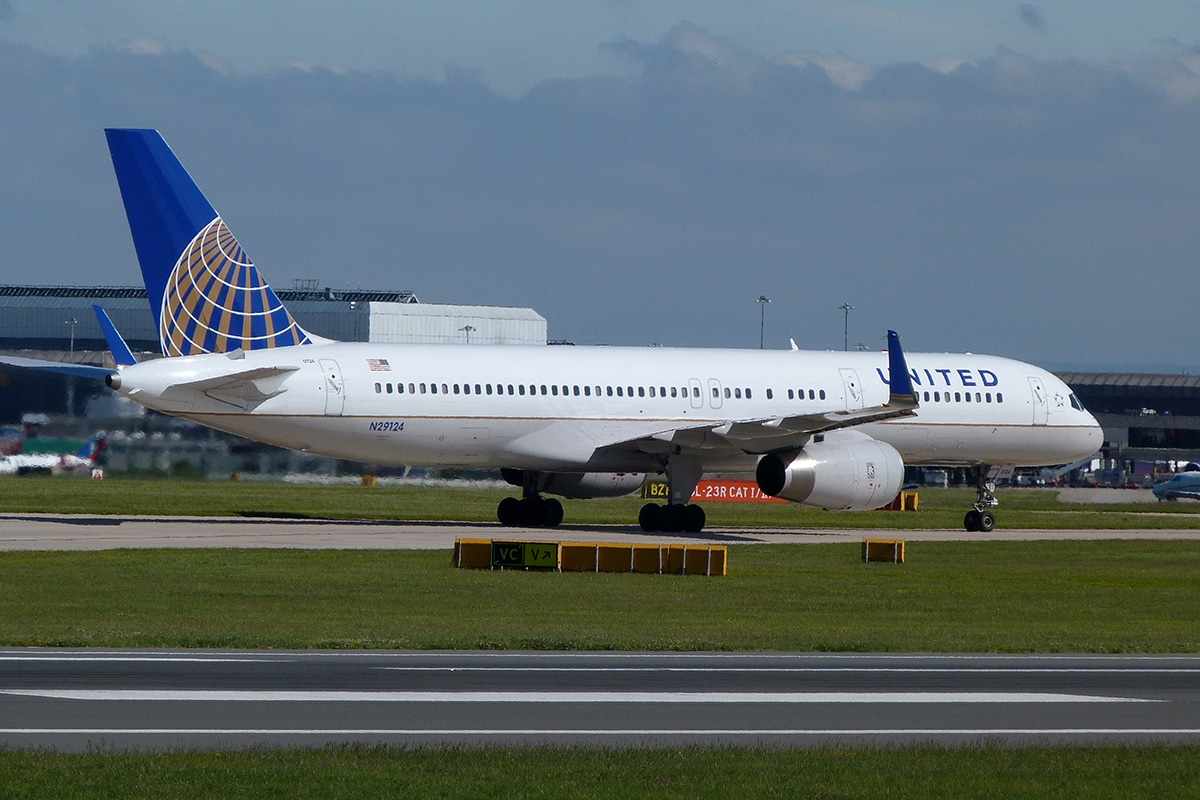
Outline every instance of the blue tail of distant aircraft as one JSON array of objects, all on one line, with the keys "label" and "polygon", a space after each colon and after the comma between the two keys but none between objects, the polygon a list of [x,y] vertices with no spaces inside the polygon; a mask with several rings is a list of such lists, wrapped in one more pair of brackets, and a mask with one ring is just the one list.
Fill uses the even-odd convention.
[{"label": "blue tail of distant aircraft", "polygon": [[94,463],[98,461],[103,455],[107,447],[107,436],[103,433],[97,433],[75,454],[79,458]]},{"label": "blue tail of distant aircraft", "polygon": [[260,349],[310,343],[313,339],[292,318],[157,130],[106,129],[107,140],[148,295],[159,329],[159,339],[164,355],[172,356]]}]

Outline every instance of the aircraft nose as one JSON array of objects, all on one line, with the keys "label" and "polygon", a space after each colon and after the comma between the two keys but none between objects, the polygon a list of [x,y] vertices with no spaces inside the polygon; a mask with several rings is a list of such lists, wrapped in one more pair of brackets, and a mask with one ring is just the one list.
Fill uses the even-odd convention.
[{"label": "aircraft nose", "polygon": [[1102,447],[1104,440],[1104,434],[1103,429],[1094,416],[1089,413],[1088,415],[1091,424],[1087,427],[1087,435],[1088,445],[1092,452],[1096,452]]}]

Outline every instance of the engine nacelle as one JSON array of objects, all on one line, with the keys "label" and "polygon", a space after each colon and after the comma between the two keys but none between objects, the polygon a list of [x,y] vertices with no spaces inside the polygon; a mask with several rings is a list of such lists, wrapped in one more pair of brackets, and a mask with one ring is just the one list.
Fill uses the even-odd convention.
[{"label": "engine nacelle", "polygon": [[[583,499],[624,496],[639,490],[645,481],[645,475],[641,473],[544,472],[539,474],[538,490],[543,492],[571,499]],[[505,481],[512,485],[524,487],[525,470],[505,468],[500,471]]]},{"label": "engine nacelle", "polygon": [[793,453],[769,454],[760,459],[756,473],[759,488],[766,494],[795,502],[832,510],[871,510],[888,504],[895,498],[903,482],[904,466],[900,454],[890,445],[853,430],[840,430],[817,436],[800,450]]}]

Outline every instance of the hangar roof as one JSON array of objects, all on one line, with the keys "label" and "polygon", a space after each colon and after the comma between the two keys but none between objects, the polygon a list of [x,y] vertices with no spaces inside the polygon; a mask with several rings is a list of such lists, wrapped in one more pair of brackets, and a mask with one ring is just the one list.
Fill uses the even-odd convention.
[{"label": "hangar roof", "polygon": [[1147,373],[1081,372],[1061,372],[1056,374],[1071,387],[1131,387],[1187,389],[1200,389],[1200,375]]},{"label": "hangar roof", "polygon": [[[0,297],[79,298],[128,298],[147,299],[146,289],[140,287],[88,287],[66,286],[24,286],[0,285]],[[353,289],[347,290],[337,290],[327,287],[323,289],[310,289],[274,290],[281,301],[339,301],[417,303],[417,298],[412,292]]]}]

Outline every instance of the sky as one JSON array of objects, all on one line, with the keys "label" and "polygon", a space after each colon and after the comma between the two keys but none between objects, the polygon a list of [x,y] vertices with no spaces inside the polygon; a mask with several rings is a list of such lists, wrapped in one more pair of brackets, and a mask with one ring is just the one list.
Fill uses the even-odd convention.
[{"label": "sky", "polygon": [[908,350],[992,352],[1059,369],[1200,372],[1194,340],[1196,254],[1200,239],[1200,3],[1038,2],[697,2],[617,0],[410,3],[224,2],[162,4],[151,0],[0,0],[0,284],[135,285],[141,280],[103,137],[103,127],[158,127],[273,286],[313,279],[321,286],[412,291],[424,302],[526,306],[548,318],[550,337],[579,343],[758,347],[761,321],[767,346],[842,349],[846,303],[850,344],[883,349],[886,329],[898,329]]}]

